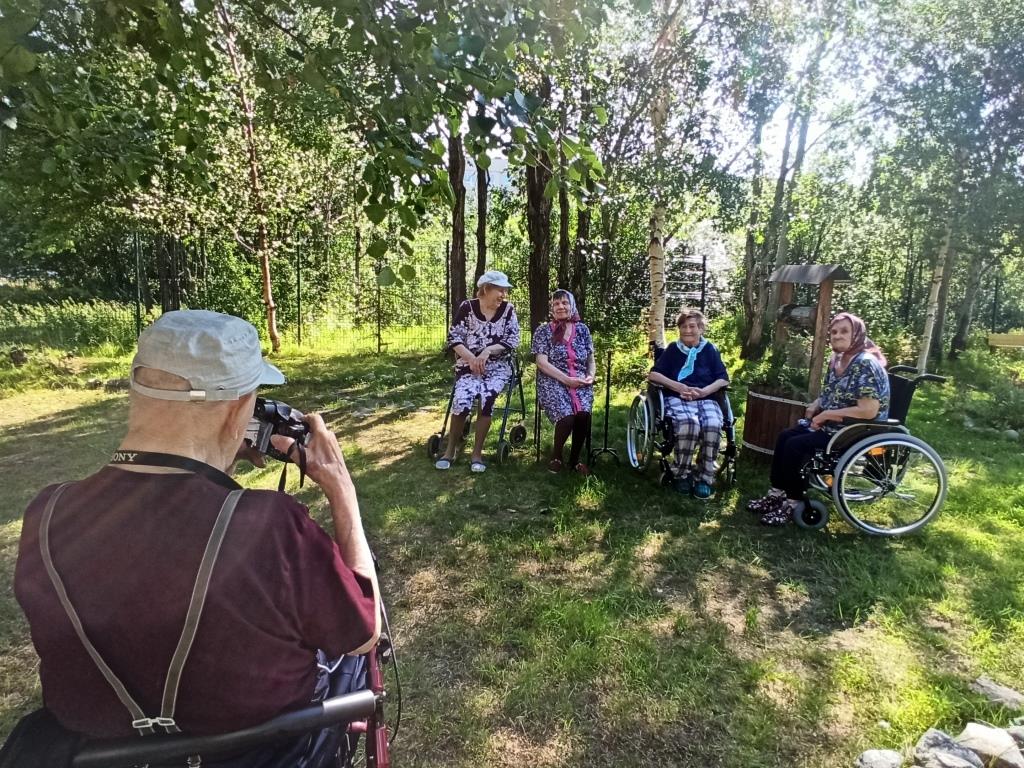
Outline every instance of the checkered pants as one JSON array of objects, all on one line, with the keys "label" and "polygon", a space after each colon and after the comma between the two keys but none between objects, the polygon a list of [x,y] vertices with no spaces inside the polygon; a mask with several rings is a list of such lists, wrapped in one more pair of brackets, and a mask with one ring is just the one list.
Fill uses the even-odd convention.
[{"label": "checkered pants", "polygon": [[671,471],[678,477],[688,472],[699,438],[703,447],[698,469],[693,478],[713,485],[715,477],[717,456],[719,452],[723,422],[722,412],[715,401],[708,399],[693,401],[684,401],[676,397],[665,397],[666,416],[673,422],[676,442],[675,451],[675,462]]}]

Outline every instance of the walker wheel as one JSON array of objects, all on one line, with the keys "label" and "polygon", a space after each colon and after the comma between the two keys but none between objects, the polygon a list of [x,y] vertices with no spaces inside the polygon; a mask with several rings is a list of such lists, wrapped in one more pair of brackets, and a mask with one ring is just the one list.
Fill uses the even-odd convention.
[{"label": "walker wheel", "polygon": [[508,441],[500,440],[497,446],[497,460],[498,464],[504,464],[508,462],[512,452],[512,446]]},{"label": "walker wheel", "polygon": [[661,485],[667,487],[672,486],[675,478],[671,470],[669,469],[664,469],[660,475],[660,481]]},{"label": "walker wheel", "polygon": [[440,434],[435,433],[430,436],[426,442],[427,454],[428,458],[432,460],[436,459],[440,450],[441,438]]},{"label": "walker wheel", "polygon": [[801,503],[797,505],[793,512],[793,519],[797,526],[809,530],[819,530],[827,526],[829,519],[829,514],[827,506],[822,502],[816,499],[812,499],[805,503]]},{"label": "walker wheel", "polygon": [[511,429],[509,435],[509,440],[513,447],[520,447],[525,444],[527,437],[527,428],[522,424],[516,424]]}]

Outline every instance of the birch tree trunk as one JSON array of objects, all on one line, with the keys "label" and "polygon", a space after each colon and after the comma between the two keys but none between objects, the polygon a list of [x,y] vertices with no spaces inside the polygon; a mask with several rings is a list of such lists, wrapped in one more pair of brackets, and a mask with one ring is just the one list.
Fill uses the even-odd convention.
[{"label": "birch tree trunk", "polygon": [[654,207],[650,222],[650,231],[648,254],[651,300],[648,315],[648,340],[656,346],[662,348],[666,346],[665,326],[666,302],[664,231],[664,223],[665,209],[660,181],[664,147],[664,128],[667,117],[668,105],[668,92],[663,90],[652,102],[651,116],[655,142],[656,186],[654,193]]},{"label": "birch tree trunk", "polygon": [[270,244],[267,226],[267,209],[261,185],[261,172],[254,118],[254,105],[246,90],[246,78],[236,44],[237,35],[232,18],[224,2],[217,2],[217,15],[224,35],[225,47],[235,79],[236,95],[242,110],[242,125],[248,151],[250,191],[250,203],[257,223],[256,254],[260,264],[263,299],[266,311],[267,330],[274,353],[279,352],[281,343],[276,323],[276,305],[273,298],[270,262]]},{"label": "birch tree trunk", "polygon": [[952,236],[952,213],[950,218],[947,222],[942,243],[934,266],[925,315],[925,321],[917,363],[917,370],[922,374],[926,372],[930,353],[930,349],[939,303],[939,296]]},{"label": "birch tree trunk", "polygon": [[486,233],[488,209],[489,170],[477,166],[477,187],[476,192],[477,206],[476,246],[477,250],[475,270],[473,284],[478,280],[486,270],[486,262],[487,242]]}]

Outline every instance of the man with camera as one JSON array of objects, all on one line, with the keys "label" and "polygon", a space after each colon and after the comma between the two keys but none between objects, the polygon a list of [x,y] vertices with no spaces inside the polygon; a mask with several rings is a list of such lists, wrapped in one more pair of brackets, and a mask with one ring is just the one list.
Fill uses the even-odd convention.
[{"label": "man with camera", "polygon": [[81,481],[45,488],[26,510],[14,586],[40,657],[40,676],[45,706],[64,728],[92,737],[114,737],[155,732],[221,733],[258,724],[286,711],[307,706],[324,679],[315,660],[368,651],[379,638],[380,605],[375,570],[362,527],[355,491],[336,438],[317,414],[303,417],[309,433],[304,446],[275,433],[272,446],[304,466],[304,473],[324,490],[333,518],[334,540],[310,519],[307,508],[283,492],[243,489],[227,474],[238,457],[252,453],[242,440],[254,411],[257,386],[285,382],[282,373],[262,359],[257,329],[240,318],[206,311],[167,312],[142,333],[132,367],[128,431],[110,463]]}]

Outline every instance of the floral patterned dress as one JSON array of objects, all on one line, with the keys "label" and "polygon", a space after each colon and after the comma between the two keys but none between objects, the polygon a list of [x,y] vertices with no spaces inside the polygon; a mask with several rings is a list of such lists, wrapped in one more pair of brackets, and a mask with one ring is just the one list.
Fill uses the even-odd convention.
[{"label": "floral patterned dress", "polygon": [[[553,339],[554,323],[546,323],[538,327],[534,333],[531,350],[533,354],[545,354],[550,363],[560,371],[572,377],[587,375],[587,359],[594,354],[593,341],[588,327],[580,322],[575,322],[568,339],[556,343]],[[589,386],[572,389],[538,370],[537,375],[537,389],[539,403],[552,423],[581,411],[590,412],[593,407],[594,387]]]},{"label": "floral patterned dress", "polygon": [[478,397],[481,402],[481,415],[490,416],[497,397],[506,387],[512,376],[511,354],[520,344],[520,328],[513,305],[502,301],[492,318],[487,318],[482,311],[479,298],[462,302],[458,309],[448,336],[447,348],[452,349],[460,343],[476,356],[486,347],[499,344],[505,348],[506,352],[490,355],[483,374],[474,374],[467,363],[461,358],[456,358],[454,394],[452,413],[462,415],[469,412]]}]

